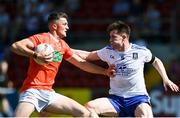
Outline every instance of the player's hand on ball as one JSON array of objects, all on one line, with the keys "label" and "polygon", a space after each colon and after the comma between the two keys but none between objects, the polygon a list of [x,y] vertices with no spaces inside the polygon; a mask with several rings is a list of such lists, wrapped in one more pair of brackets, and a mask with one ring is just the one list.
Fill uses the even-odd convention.
[{"label": "player's hand on ball", "polygon": [[41,61],[41,63],[47,64],[51,62],[52,62],[53,58],[53,52],[48,52],[44,51],[46,52],[41,52],[37,53],[37,58],[35,58],[39,61]]},{"label": "player's hand on ball", "polygon": [[36,58],[34,58],[35,62],[41,65],[46,64],[48,64],[53,61],[53,54],[54,50],[52,46],[51,45],[46,43],[41,43],[43,44],[39,44],[36,48],[35,50],[36,56]]}]

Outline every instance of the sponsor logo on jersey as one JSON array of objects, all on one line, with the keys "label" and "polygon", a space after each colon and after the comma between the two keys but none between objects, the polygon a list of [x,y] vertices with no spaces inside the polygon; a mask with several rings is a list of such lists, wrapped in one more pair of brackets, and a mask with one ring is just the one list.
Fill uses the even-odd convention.
[{"label": "sponsor logo on jersey", "polygon": [[138,59],[138,53],[133,53],[133,58],[134,60]]},{"label": "sponsor logo on jersey", "polygon": [[128,68],[127,65],[123,64],[119,63],[121,64],[117,64],[116,67],[116,74],[122,76],[127,77],[133,74],[136,70],[132,68]]},{"label": "sponsor logo on jersey", "polygon": [[62,60],[62,54],[57,50],[56,49],[53,53],[53,62],[61,62]]}]

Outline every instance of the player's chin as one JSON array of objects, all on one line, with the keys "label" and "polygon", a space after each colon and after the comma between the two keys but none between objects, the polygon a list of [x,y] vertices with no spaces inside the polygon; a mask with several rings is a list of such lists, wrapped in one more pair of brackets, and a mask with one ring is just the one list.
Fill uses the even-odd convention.
[{"label": "player's chin", "polygon": [[61,36],[61,38],[65,38],[67,36],[66,33],[62,33]]}]

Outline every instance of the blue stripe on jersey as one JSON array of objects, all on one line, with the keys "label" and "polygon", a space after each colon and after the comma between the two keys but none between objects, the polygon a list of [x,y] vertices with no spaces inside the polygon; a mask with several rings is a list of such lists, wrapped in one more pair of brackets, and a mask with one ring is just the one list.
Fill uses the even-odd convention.
[{"label": "blue stripe on jersey", "polygon": [[120,117],[133,117],[135,116],[134,113],[137,106],[142,103],[146,103],[150,104],[150,98],[148,96],[144,95],[140,95],[132,97],[127,98],[121,97],[114,95],[109,95],[108,98],[110,102],[114,107],[119,114]]},{"label": "blue stripe on jersey", "polygon": [[108,45],[107,44],[106,49],[113,50],[114,50],[112,46],[110,45]]},{"label": "blue stripe on jersey", "polygon": [[130,48],[135,49],[146,50],[147,48],[143,46],[135,45],[137,44],[132,44],[132,47]]}]

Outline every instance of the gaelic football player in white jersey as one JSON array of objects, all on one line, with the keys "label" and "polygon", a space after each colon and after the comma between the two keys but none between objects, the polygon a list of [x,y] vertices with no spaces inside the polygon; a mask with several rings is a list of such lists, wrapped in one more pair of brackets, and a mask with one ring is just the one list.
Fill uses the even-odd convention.
[{"label": "gaelic football player in white jersey", "polygon": [[165,69],[161,60],[153,55],[150,50],[145,47],[140,46],[133,44],[129,42],[130,32],[130,27],[122,21],[116,21],[108,26],[108,32],[110,36],[109,40],[110,44],[102,49],[95,51],[90,52],[79,50],[71,49],[82,58],[89,60],[101,60],[106,62],[110,67],[115,69],[116,73],[113,77],[110,78],[110,88],[108,97],[98,98],[94,100],[90,101],[85,106],[91,111],[92,115],[98,117],[98,115],[111,116],[118,116],[123,117],[127,116],[131,117],[135,116],[136,117],[153,117],[152,109],[150,102],[150,98],[147,92],[144,80],[144,63],[151,63],[157,71],[158,71],[162,78],[165,89],[170,88],[172,91],[177,92],[179,91],[179,87],[170,80],[167,75]]}]

